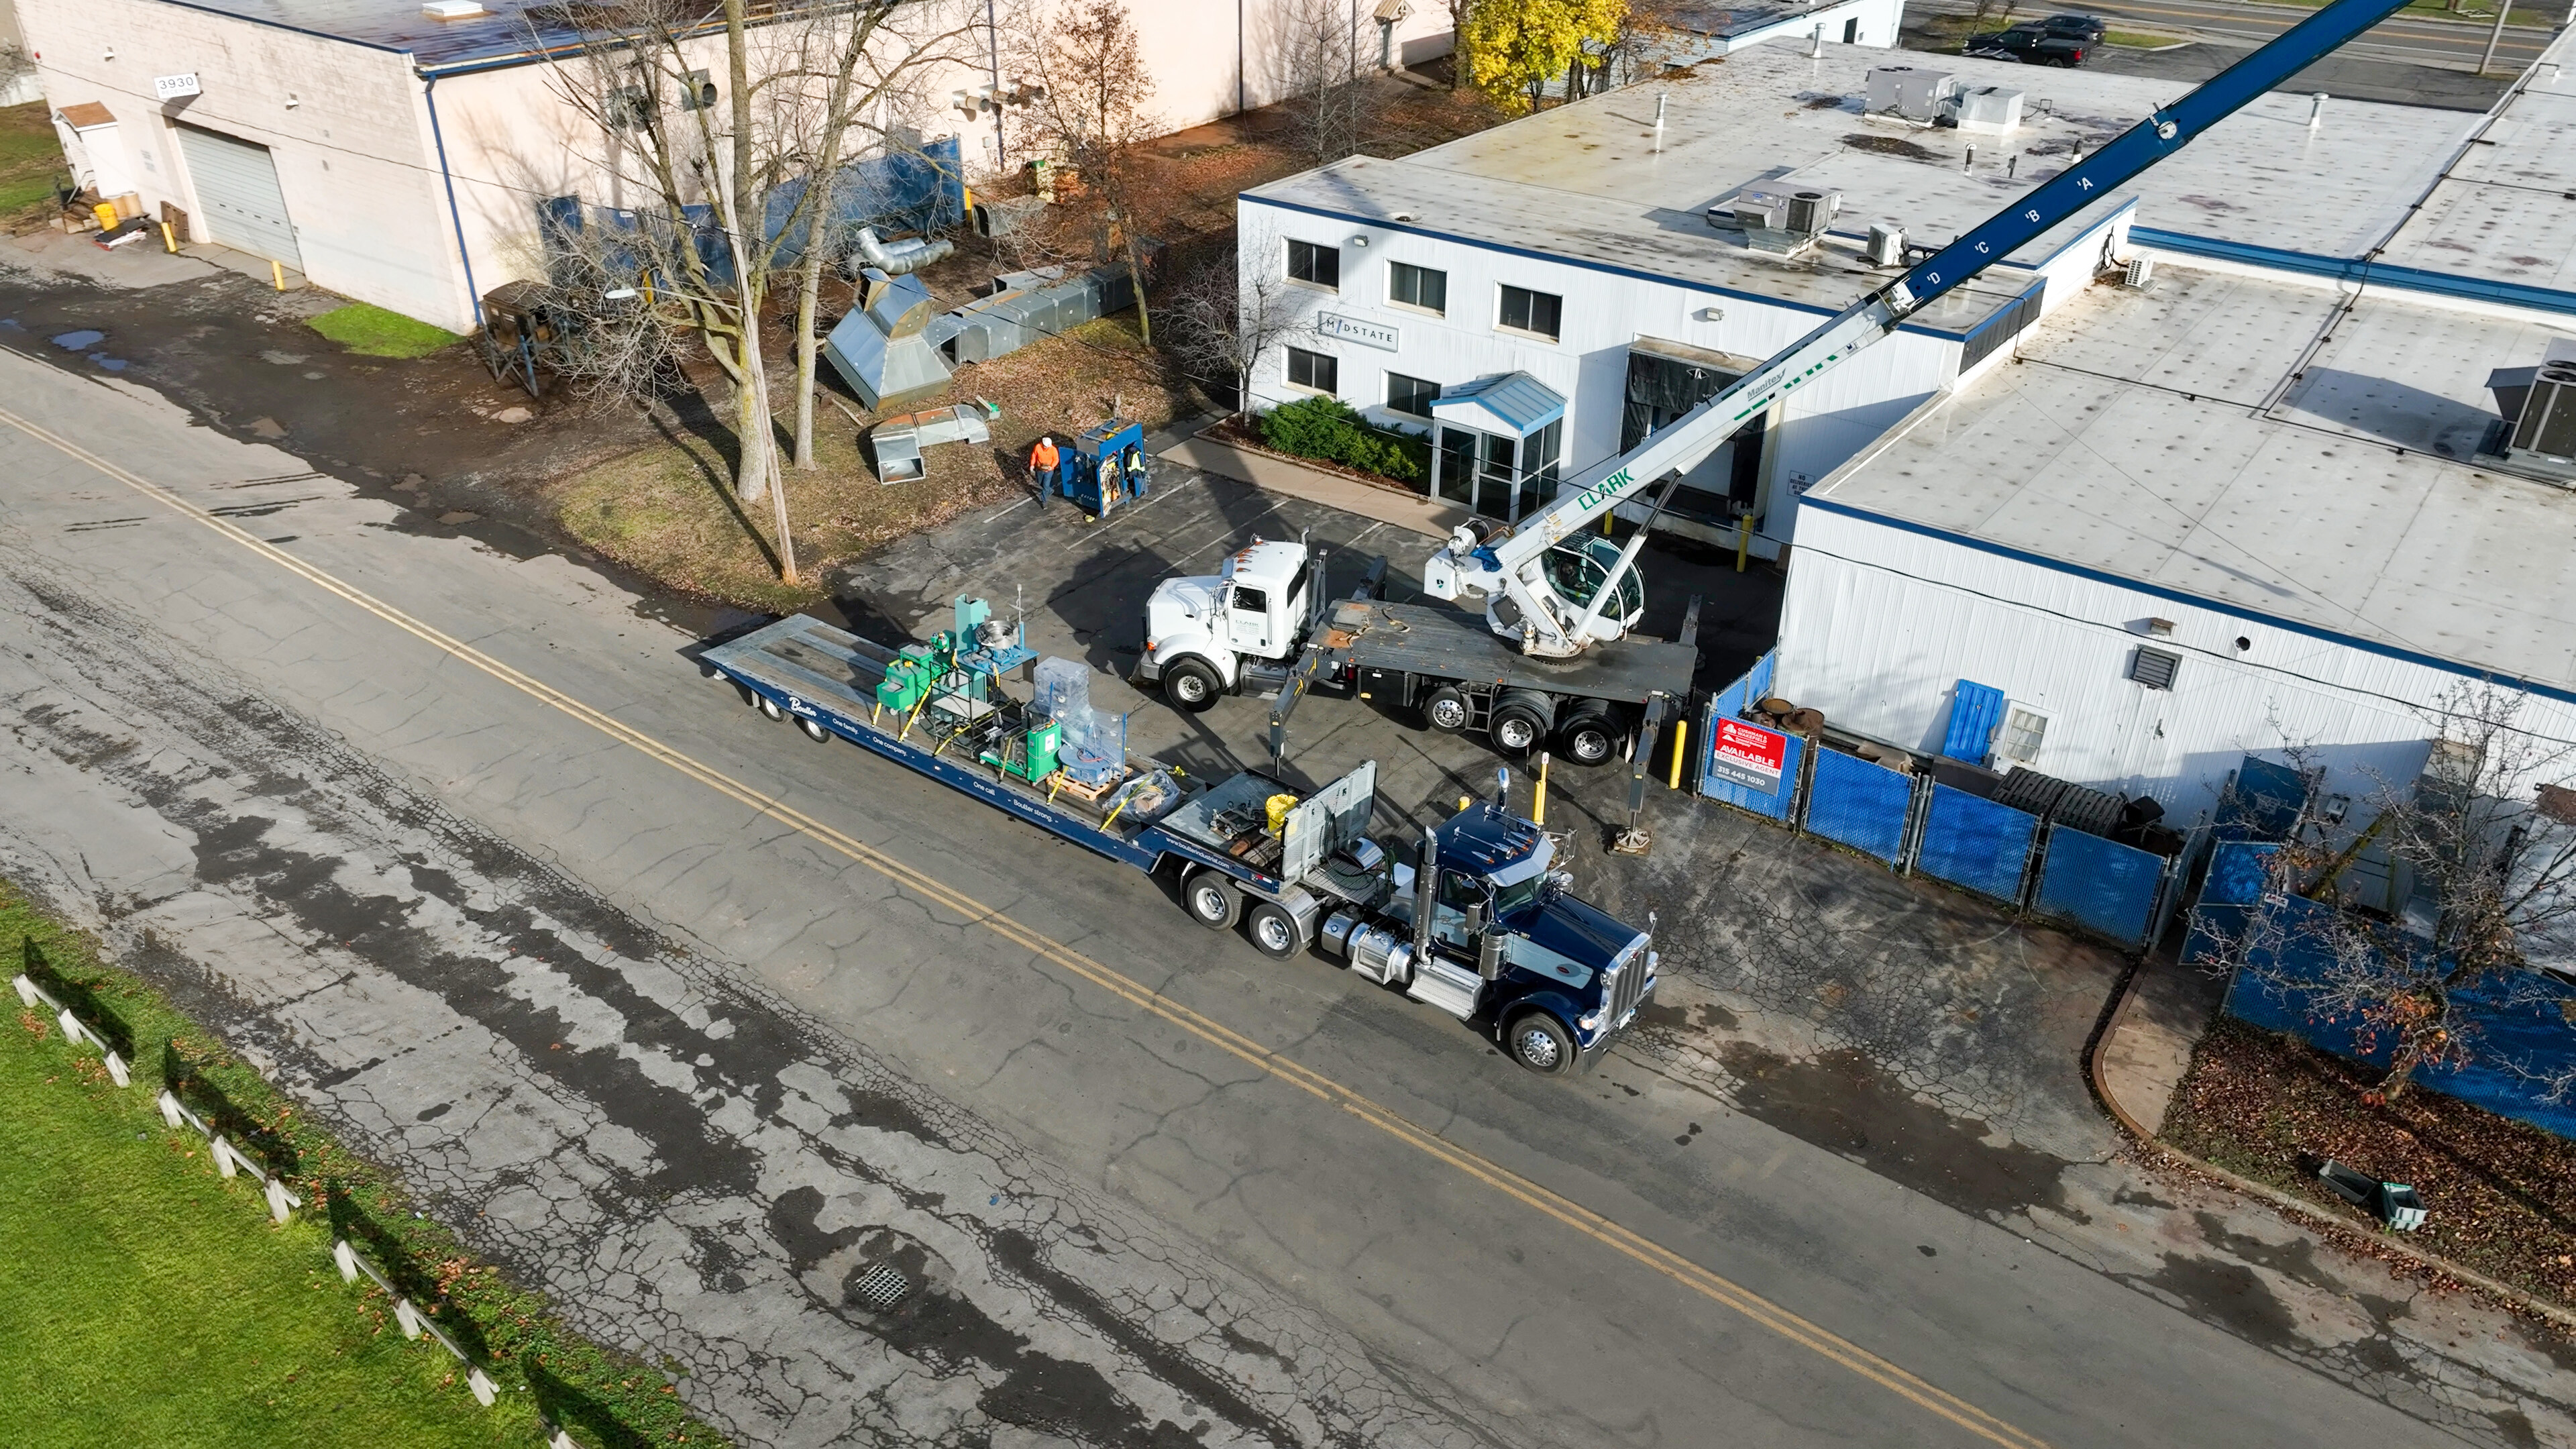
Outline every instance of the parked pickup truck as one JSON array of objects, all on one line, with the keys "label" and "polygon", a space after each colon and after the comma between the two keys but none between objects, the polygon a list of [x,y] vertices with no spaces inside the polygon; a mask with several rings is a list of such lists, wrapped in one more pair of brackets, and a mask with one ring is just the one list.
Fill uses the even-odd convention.
[{"label": "parked pickup truck", "polygon": [[[1099,718],[1046,687],[1083,667],[1038,657],[978,599],[958,599],[955,630],[893,650],[800,615],[707,650],[703,661],[771,720],[792,720],[815,741],[844,740],[1137,871],[1175,879],[1183,909],[1210,930],[1242,929],[1259,952],[1284,961],[1319,944],[1357,974],[1490,1029],[1512,1059],[1533,1072],[1555,1075],[1588,1068],[1633,1021],[1656,987],[1651,936],[1577,899],[1545,833],[1509,811],[1503,788],[1428,830],[1404,860],[1371,836],[1376,768],[1373,761],[1311,792],[1251,770],[1208,784],[1168,763],[1127,756],[1123,739],[1105,746]],[[1024,701],[1005,690],[1005,678],[1029,667],[1041,688]]]}]

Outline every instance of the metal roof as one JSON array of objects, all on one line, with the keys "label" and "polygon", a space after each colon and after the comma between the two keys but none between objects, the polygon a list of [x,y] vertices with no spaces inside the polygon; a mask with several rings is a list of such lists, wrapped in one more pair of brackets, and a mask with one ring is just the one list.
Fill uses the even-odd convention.
[{"label": "metal roof", "polygon": [[1448,387],[1430,404],[1434,418],[1453,424],[1474,427],[1490,433],[1525,436],[1564,416],[1566,399],[1527,372],[1519,371]]},{"label": "metal roof", "polygon": [[[1249,190],[1247,199],[1742,292],[1831,313],[1879,281],[1845,250],[1788,259],[1749,250],[1705,223],[1704,209],[1749,184],[1780,181],[1843,193],[1835,231],[1862,235],[1873,221],[1904,227],[1916,239],[1945,241],[2176,95],[2178,82],[1829,44],[1820,60],[1786,47],[1756,47],[1666,85],[1644,84],[1567,105],[1397,160],[1359,157]],[[2266,96],[2112,197],[2137,197],[2139,225],[2338,258],[2357,255],[2387,238],[2444,168],[2478,118],[2464,114],[2335,99],[2313,132],[2305,96]],[[1869,70],[1889,64],[1935,65],[1968,83],[2026,90],[2025,124],[2006,138],[1862,115]],[[1916,318],[1920,324],[1958,331],[2003,308],[2029,283],[2006,272]],[[2035,264],[2100,221],[2118,203],[2109,200],[2046,234],[2015,258]],[[1669,93],[1663,152],[1651,150],[1657,94]]]},{"label": "metal roof", "polygon": [[2495,416],[2484,383],[2491,368],[2537,362],[2553,338],[2576,334],[2576,321],[2504,320],[2371,289],[2355,299],[2306,284],[2165,265],[2148,292],[2097,286],[2021,335],[2015,364],[1992,369],[1958,395],[1929,402],[1894,435],[1823,480],[1803,500],[2321,632],[2563,690],[2576,680],[2576,492],[2484,467],[2472,459]]},{"label": "metal roof", "polygon": [[575,33],[559,25],[539,25],[534,17],[550,10],[560,13],[562,7],[533,0],[480,0],[486,12],[470,18],[441,21],[424,15],[421,0],[161,0],[165,3],[410,55],[418,68],[433,70],[532,55],[540,46],[558,48],[576,43]]}]

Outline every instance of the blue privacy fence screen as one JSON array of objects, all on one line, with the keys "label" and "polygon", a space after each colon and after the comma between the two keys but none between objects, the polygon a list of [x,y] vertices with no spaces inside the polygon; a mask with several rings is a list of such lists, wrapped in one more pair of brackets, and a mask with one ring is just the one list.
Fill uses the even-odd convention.
[{"label": "blue privacy fence screen", "polygon": [[[2520,983],[2539,999],[2509,1000],[2498,982],[2484,982],[2453,991],[2454,1008],[2479,1041],[2476,1061],[2457,1069],[2420,1068],[2415,1079],[2426,1087],[2565,1137],[2576,1137],[2576,1102],[2553,1102],[2525,1073],[2545,1074],[2564,1067],[2570,1056],[2569,1020],[2576,1019],[2576,988],[2536,974]],[[2313,927],[2336,908],[2295,896],[2274,895],[2259,908],[2272,914],[2262,947],[2255,948],[2231,984],[2226,1004],[2228,1012],[2257,1026],[2298,1036],[2321,1049],[2373,1067],[2385,1068],[2393,1042],[2381,1041],[2364,1050],[2356,1019],[2331,1017],[2320,1010],[2300,982],[2314,979],[2332,958]],[[2231,929],[2241,930],[2249,907],[2235,906],[2237,919]]]},{"label": "blue privacy fence screen", "polygon": [[1813,763],[1805,814],[1806,830],[1892,864],[1900,858],[1905,843],[1913,791],[1913,777],[1840,751],[1820,750]]},{"label": "blue privacy fence screen", "polygon": [[2018,908],[2021,903],[2027,865],[2039,822],[2034,815],[1936,782],[1922,824],[1914,865],[1916,871]]},{"label": "blue privacy fence screen", "polygon": [[2121,941],[2142,941],[2154,917],[2158,895],[2165,877],[2165,857],[2062,826],[2051,831],[2031,908],[2037,913],[2073,921]]}]

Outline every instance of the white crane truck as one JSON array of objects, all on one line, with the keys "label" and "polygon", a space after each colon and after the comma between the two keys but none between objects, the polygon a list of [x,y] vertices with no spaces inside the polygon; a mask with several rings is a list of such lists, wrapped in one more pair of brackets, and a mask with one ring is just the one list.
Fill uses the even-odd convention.
[{"label": "white crane truck", "polygon": [[[1789,393],[1897,329],[1904,319],[2129,181],[2243,106],[2394,12],[2404,0],[2337,0],[1988,218],[1622,455],[1585,470],[1544,508],[1512,528],[1479,519],[1460,526],[1424,567],[1424,590],[1438,600],[1484,597],[1483,629],[1462,611],[1379,603],[1372,588],[1325,608],[1320,567],[1309,567],[1301,546],[1255,542],[1214,577],[1166,579],[1148,602],[1146,653],[1135,678],[1162,682],[1169,699],[1194,712],[1228,691],[1277,690],[1271,748],[1280,752],[1287,713],[1307,686],[1328,683],[1418,706],[1433,730],[1485,729],[1499,751],[1518,755],[1554,734],[1565,757],[1596,764],[1615,755],[1623,726],[1640,769],[1661,714],[1688,695],[1693,624],[1675,646],[1631,636],[1644,611],[1634,561],[1653,520],[1682,478]],[[1660,481],[1665,485],[1623,549],[1588,531],[1610,511]]]}]

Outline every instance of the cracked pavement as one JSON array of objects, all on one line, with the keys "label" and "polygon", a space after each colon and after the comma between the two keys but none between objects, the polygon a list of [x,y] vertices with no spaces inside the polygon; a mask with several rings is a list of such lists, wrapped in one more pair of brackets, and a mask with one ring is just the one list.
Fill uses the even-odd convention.
[{"label": "cracked pavement", "polygon": [[[50,897],[209,1020],[587,1332],[677,1370],[691,1405],[747,1442],[769,1444],[1707,1444],[1975,1443],[1974,1435],[1304,1093],[406,635],[13,429],[0,429],[1,868]],[[2369,1276],[2255,1210],[2139,1173],[2083,1104],[2063,1038],[2100,1006],[2103,962],[1708,810],[1666,812],[1657,857],[1633,869],[1578,851],[1585,888],[1618,908],[1662,911],[1670,984],[1653,1031],[1582,1083],[1529,1079],[1456,1024],[1310,960],[1274,967],[1239,940],[1189,929],[1162,889],[862,755],[762,724],[695,673],[680,633],[609,581],[558,556],[501,555],[268,448],[217,438],[148,392],[0,355],[4,405],[242,523],[286,550],[1137,980],[2051,1443],[2566,1441],[2569,1366],[2513,1325]],[[1112,534],[1032,522],[1064,571],[1156,573],[1254,527],[1346,524],[1189,482]],[[1816,1015],[1788,983],[1745,976],[1740,900],[1784,887],[1743,860],[1835,885],[1859,949],[1800,960],[1868,1009]],[[1314,708],[1308,769],[1379,754],[1391,808],[1482,785],[1491,761],[1345,708]],[[883,618],[904,625],[986,565],[975,521],[881,565]],[[1160,710],[1137,722],[1213,762],[1262,707],[1232,700],[1201,725]],[[1105,660],[1116,631],[1063,598],[1033,628],[1044,647]],[[1916,948],[1946,953],[1940,980],[1885,969]],[[1598,782],[1566,786],[1570,819],[1597,811]]]}]

